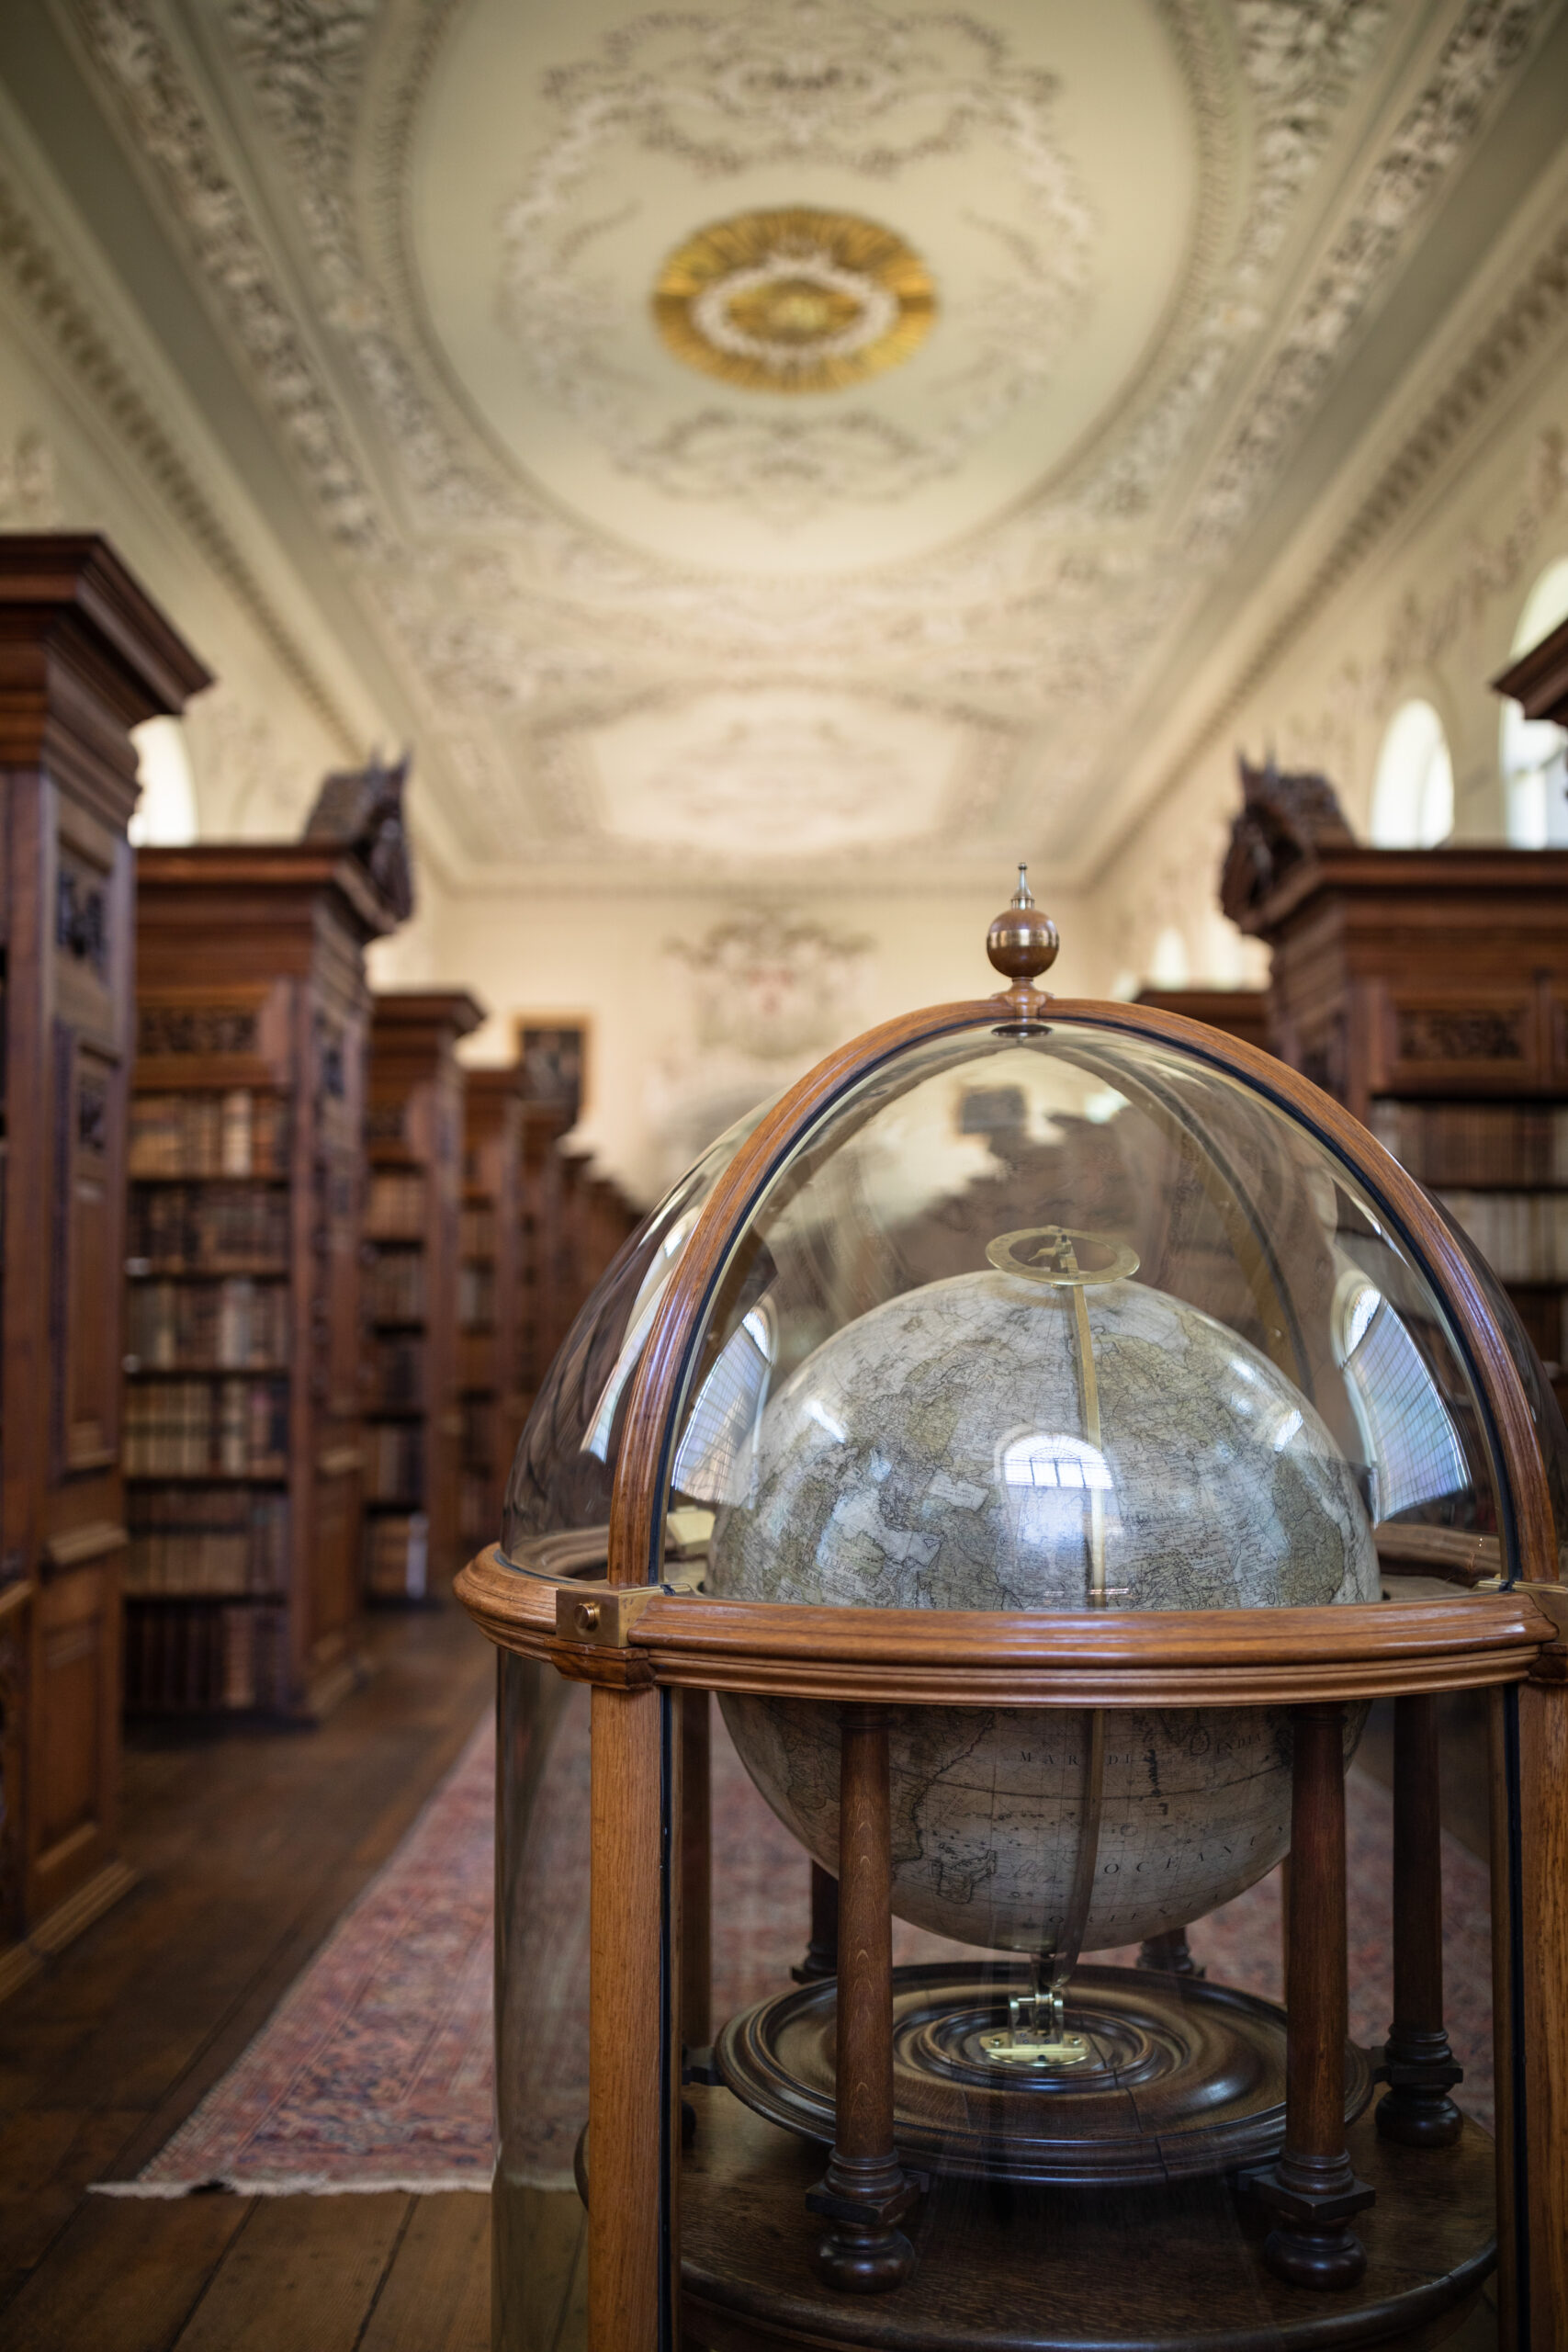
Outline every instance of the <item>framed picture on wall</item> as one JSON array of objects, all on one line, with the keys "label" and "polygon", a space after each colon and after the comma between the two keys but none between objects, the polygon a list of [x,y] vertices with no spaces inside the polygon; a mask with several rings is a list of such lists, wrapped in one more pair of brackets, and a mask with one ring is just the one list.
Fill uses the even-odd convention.
[{"label": "framed picture on wall", "polygon": [[558,1014],[517,1016],[514,1023],[517,1055],[522,1071],[521,1092],[525,1102],[569,1110],[574,1119],[582,1114],[588,1096],[590,1024],[587,1016]]}]

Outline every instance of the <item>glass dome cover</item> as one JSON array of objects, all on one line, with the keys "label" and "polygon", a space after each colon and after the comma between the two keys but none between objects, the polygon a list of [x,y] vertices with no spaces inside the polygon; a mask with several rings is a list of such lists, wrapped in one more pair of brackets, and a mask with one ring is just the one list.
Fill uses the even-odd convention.
[{"label": "glass dome cover", "polygon": [[[542,1566],[538,1539],[576,1533],[575,1565],[604,1558],[617,1471],[635,1414],[645,1456],[638,1560],[617,1560],[615,1579],[659,1581],[672,1558],[714,1545],[710,1591],[777,1602],[1005,1610],[1290,1606],[1374,1596],[1370,1532],[1385,1565],[1516,1576],[1497,1417],[1518,1419],[1519,1390],[1495,1359],[1513,1359],[1555,1496],[1568,1492],[1567,1441],[1517,1316],[1464,1240],[1359,1124],[1282,1065],[1175,1015],[1047,999],[1022,980],[1004,998],[915,1015],[859,1041],[713,1144],[624,1248],[568,1335],[519,1442],[505,1499],[502,1555],[518,1568]],[[923,1464],[931,1476],[917,1502],[908,1481]]]}]

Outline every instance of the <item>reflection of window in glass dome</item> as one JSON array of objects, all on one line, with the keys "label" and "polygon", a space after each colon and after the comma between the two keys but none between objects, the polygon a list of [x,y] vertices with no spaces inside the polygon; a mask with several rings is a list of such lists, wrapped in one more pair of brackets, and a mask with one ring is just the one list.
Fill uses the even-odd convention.
[{"label": "reflection of window in glass dome", "polygon": [[1371,839],[1377,846],[1389,848],[1431,848],[1448,839],[1453,825],[1454,790],[1451,761],[1441,719],[1431,703],[1418,698],[1407,701],[1397,709],[1386,729],[1378,760],[1371,820]]},{"label": "reflection of window in glass dome", "polygon": [[194,784],[182,721],[172,716],[161,716],[141,723],[130,731],[137,752],[141,797],[128,830],[132,845],[180,846],[195,842],[198,833]]},{"label": "reflection of window in glass dome", "polygon": [[1063,1434],[1032,1433],[1010,1442],[1002,1451],[1001,1474],[1004,1484],[1016,1487],[1109,1490],[1112,1484],[1110,1469],[1100,1449],[1080,1439]]},{"label": "reflection of window in glass dome", "polygon": [[1345,1278],[1337,1305],[1337,1349],[1347,1376],[1352,1407],[1362,1433],[1372,1482],[1371,1516],[1378,1523],[1463,1489],[1470,1481],[1456,1428],[1413,1339],[1397,1314],[1373,1284],[1358,1273]]},{"label": "reflection of window in glass dome", "polygon": [[617,1408],[645,1346],[656,1315],[679,1266],[703,1205],[699,1199],[671,1225],[645,1274],[632,1306],[624,1340],[601,1394],[581,1450],[605,1462]]},{"label": "reflection of window in glass dome", "polygon": [[1153,986],[1168,989],[1183,988],[1189,984],[1190,967],[1186,942],[1179,928],[1170,924],[1161,931],[1155,941],[1150,962],[1149,979]]},{"label": "reflection of window in glass dome", "polygon": [[[1501,712],[1499,755],[1504,791],[1507,839],[1514,847],[1537,848],[1568,844],[1568,732],[1550,720],[1528,720],[1519,703],[1506,697]],[[1537,582],[1524,605],[1509,650],[1515,659],[1529,651],[1568,616],[1568,557],[1553,562]]]},{"label": "reflection of window in glass dome", "polygon": [[767,1396],[770,1374],[776,1351],[776,1336],[770,1305],[765,1297],[745,1314],[701,1387],[677,1453],[673,1483],[678,1491],[700,1502],[739,1502],[748,1493],[755,1459],[757,1429]]}]

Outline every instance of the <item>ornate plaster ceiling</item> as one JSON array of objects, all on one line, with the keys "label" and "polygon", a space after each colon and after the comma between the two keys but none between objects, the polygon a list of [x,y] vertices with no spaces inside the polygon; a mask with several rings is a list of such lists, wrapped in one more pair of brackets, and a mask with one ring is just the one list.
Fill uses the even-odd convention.
[{"label": "ornate plaster ceiling", "polygon": [[[1117,819],[1117,747],[1247,537],[1558,0],[975,0],[962,10],[845,0],[707,0],[677,12],[600,0],[52,0],[397,671],[464,879],[492,882],[505,872],[834,880],[868,850],[891,880],[951,881],[1030,850],[1069,870]],[[801,376],[733,364],[791,334],[877,360]]]}]

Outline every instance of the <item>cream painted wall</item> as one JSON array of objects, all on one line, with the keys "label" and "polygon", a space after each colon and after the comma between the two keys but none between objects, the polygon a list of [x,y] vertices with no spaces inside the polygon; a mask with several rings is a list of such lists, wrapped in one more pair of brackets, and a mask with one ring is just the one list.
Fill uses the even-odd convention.
[{"label": "cream painted wall", "polygon": [[[495,1062],[511,1058],[517,1014],[586,1013],[592,1033],[589,1102],[578,1140],[639,1202],[656,1195],[691,1155],[680,1115],[703,1057],[678,945],[694,946],[741,906],[702,897],[552,897],[534,902],[467,895],[447,901],[434,920],[433,958],[444,979],[469,985],[490,1009],[491,1019],[463,1047],[469,1060]],[[718,1044],[707,1057],[719,1076],[715,1099],[729,1085],[737,1110],[785,1084],[834,1045],[879,1021],[929,1004],[989,994],[1001,985],[985,957],[985,937],[990,920],[1010,896],[1014,875],[1002,869],[991,897],[876,897],[872,890],[791,900],[780,910],[836,938],[866,942],[836,1015],[807,1052],[761,1063]],[[1103,959],[1082,902],[1055,892],[1036,874],[1036,894],[1058,922],[1065,945],[1051,978],[1060,993],[1097,993],[1108,984]]]}]

